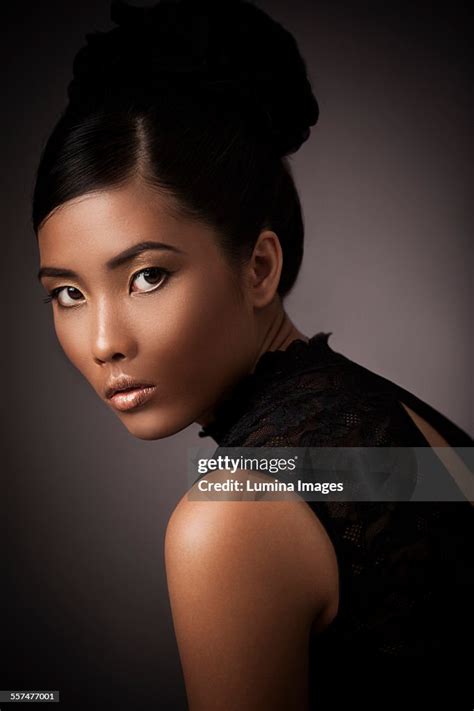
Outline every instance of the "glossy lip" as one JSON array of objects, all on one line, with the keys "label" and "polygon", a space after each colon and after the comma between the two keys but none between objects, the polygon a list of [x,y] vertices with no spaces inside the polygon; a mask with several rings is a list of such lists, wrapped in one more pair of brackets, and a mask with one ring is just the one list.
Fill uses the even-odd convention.
[{"label": "glossy lip", "polygon": [[152,397],[156,390],[156,386],[149,386],[145,387],[138,387],[127,391],[117,392],[110,397],[110,401],[117,410],[122,411],[127,411],[138,407],[144,404]]},{"label": "glossy lip", "polygon": [[116,392],[128,389],[146,388],[155,387],[154,384],[146,381],[142,381],[125,374],[118,375],[120,376],[110,378],[107,382],[105,389],[104,394],[107,399],[111,399]]}]

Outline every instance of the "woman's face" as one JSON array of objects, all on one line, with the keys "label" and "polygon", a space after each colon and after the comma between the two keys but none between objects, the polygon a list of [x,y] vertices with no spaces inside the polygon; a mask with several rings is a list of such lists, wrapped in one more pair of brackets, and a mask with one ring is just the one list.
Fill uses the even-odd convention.
[{"label": "woman's face", "polygon": [[[95,192],[67,202],[51,214],[38,232],[42,283],[48,292],[57,291],[52,303],[56,334],[65,354],[133,435],[142,439],[156,439],[172,435],[196,421],[203,424],[222,392],[250,368],[255,353],[252,308],[236,284],[236,276],[219,249],[214,232],[203,224],[171,216],[166,210],[166,199],[141,184],[131,184],[118,189]],[[123,374],[152,385],[147,401],[124,411],[105,395],[109,380]],[[159,242],[169,247],[154,249]],[[145,250],[134,248],[148,242]]]}]

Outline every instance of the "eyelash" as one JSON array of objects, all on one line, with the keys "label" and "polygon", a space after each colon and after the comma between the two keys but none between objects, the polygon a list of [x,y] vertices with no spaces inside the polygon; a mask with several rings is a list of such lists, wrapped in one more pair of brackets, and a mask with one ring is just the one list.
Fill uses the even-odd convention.
[{"label": "eyelash", "polygon": [[[156,271],[160,273],[166,277],[162,283],[154,289],[151,289],[147,292],[140,292],[144,294],[154,292],[160,290],[166,283],[168,277],[173,273],[169,270],[164,268],[152,267],[149,267],[142,269],[132,275],[131,283],[141,274],[148,271]],[[62,286],[64,287],[57,287],[51,290],[48,297],[43,298],[43,303],[49,303],[53,301],[57,301],[59,292],[68,287]],[[69,306],[65,307],[58,303],[61,308],[69,309],[74,307]]]}]

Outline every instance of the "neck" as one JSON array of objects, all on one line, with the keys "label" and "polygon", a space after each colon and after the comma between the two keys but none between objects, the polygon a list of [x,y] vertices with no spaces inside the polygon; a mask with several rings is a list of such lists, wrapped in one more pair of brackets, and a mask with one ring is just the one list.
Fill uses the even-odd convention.
[{"label": "neck", "polygon": [[[296,339],[300,339],[307,342],[309,338],[299,331],[292,322],[280,304],[275,313],[266,325],[262,336],[256,338],[257,345],[249,372],[253,373],[257,363],[261,356],[267,351],[284,350]],[[196,421],[197,424],[205,427],[215,418],[212,409],[202,414]]]},{"label": "neck", "polygon": [[299,331],[292,322],[284,310],[282,309],[280,313],[271,321],[259,345],[254,361],[251,372],[253,372],[256,364],[262,355],[267,351],[284,350],[289,346],[291,342],[297,339],[303,340],[307,342],[309,338]]}]

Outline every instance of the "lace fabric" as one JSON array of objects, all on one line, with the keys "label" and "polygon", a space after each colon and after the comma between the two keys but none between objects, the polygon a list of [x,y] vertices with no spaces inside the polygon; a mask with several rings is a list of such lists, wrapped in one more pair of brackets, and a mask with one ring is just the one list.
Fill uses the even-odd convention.
[{"label": "lace fabric", "polygon": [[[472,506],[467,502],[364,502],[308,501],[309,505],[327,531],[337,556],[340,582],[339,611],[329,627],[310,639],[310,681],[331,679],[331,669],[353,670],[365,659],[391,660],[454,660],[461,637],[467,640],[474,630],[471,600],[474,590],[474,572],[472,549],[474,526]],[[296,447],[431,446],[401,404],[402,400],[431,423],[452,446],[472,446],[473,441],[464,431],[410,392],[332,350],[328,343],[329,333],[319,332],[308,341],[294,340],[285,351],[273,351],[262,354],[253,373],[246,376],[217,407],[214,421],[198,433],[202,437],[210,436],[222,447]]]}]

